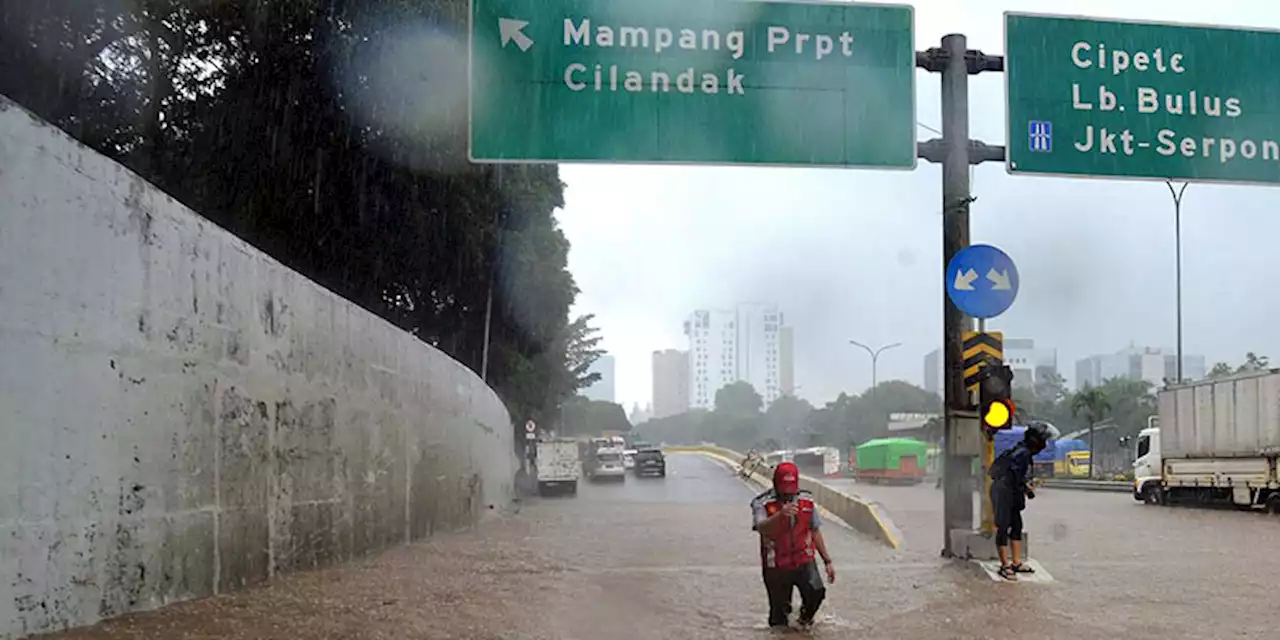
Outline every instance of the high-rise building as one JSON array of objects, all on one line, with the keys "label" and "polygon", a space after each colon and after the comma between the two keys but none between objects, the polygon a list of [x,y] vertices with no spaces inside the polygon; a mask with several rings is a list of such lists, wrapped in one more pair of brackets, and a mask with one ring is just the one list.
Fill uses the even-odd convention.
[{"label": "high-rise building", "polygon": [[788,326],[782,326],[779,331],[778,343],[779,363],[779,381],[782,395],[795,395],[796,388],[794,370],[794,335],[793,328]]},{"label": "high-rise building", "polygon": [[940,397],[944,395],[943,380],[943,373],[944,363],[941,349],[935,349],[924,356],[924,367],[923,386],[926,391],[936,394]]},{"label": "high-rise building", "polygon": [[1058,375],[1057,354],[1056,349],[1044,347],[1036,347],[1033,339],[1015,338],[1005,338],[1004,343],[1004,361],[1014,371],[1014,387],[1030,387],[1045,380],[1049,375]]},{"label": "high-rise building", "polygon": [[[1126,378],[1150,382],[1156,388],[1163,387],[1166,380],[1177,380],[1177,363],[1176,350],[1144,347],[1129,347],[1113,354],[1095,355],[1076,361],[1076,387],[1081,388],[1088,386],[1100,386],[1109,378]],[[1203,379],[1206,374],[1205,356],[1183,354],[1183,378],[1189,380]]]},{"label": "high-rise building", "polygon": [[685,323],[685,332],[689,339],[689,401],[692,408],[714,409],[716,391],[736,381],[747,381],[759,393],[766,406],[782,394],[780,370],[779,336],[783,318],[776,305],[764,303],[744,303],[731,310],[696,310]]},{"label": "high-rise building", "polygon": [[597,373],[601,376],[597,381],[582,391],[581,395],[593,400],[608,402],[615,402],[615,358],[611,355],[601,355],[588,368],[588,373]]},{"label": "high-rise building", "polygon": [[688,352],[674,349],[654,351],[652,357],[652,385],[653,417],[662,418],[686,412],[690,406],[690,372]]}]

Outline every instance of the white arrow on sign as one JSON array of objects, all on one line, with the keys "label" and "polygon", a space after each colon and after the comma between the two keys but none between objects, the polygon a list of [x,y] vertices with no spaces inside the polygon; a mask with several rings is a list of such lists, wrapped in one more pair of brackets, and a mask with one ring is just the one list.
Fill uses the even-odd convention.
[{"label": "white arrow on sign", "polygon": [[1012,286],[1010,278],[1007,270],[1001,272],[991,268],[986,275],[986,278],[992,282],[992,290],[1011,290]]},{"label": "white arrow on sign", "polygon": [[977,272],[972,269],[957,272],[954,284],[954,289],[962,291],[970,291],[974,290],[973,283],[978,277]]},{"label": "white arrow on sign", "polygon": [[508,43],[513,42],[523,51],[527,51],[534,43],[533,40],[523,33],[522,29],[529,24],[528,21],[506,18],[499,18],[499,25],[501,41],[501,45],[505,48]]}]

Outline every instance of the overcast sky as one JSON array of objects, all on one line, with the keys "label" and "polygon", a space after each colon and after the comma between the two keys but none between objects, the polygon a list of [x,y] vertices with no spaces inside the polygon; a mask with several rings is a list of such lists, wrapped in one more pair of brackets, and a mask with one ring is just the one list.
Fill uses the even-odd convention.
[{"label": "overcast sky", "polygon": [[[871,381],[868,355],[847,345],[850,338],[869,344],[904,343],[880,358],[880,378],[923,383],[923,355],[940,345],[942,315],[940,169],[923,161],[914,172],[891,171],[563,165],[567,204],[558,217],[572,244],[570,267],[581,289],[574,313],[596,313],[605,348],[617,356],[617,394],[626,407],[650,402],[652,350],[688,347],[681,322],[692,309],[728,307],[741,300],[778,302],[796,335],[796,380],[802,396],[821,404],[843,390],[862,391]],[[1009,176],[1000,163],[975,168],[972,241],[999,245],[1017,261],[1022,289],[1012,309],[988,327],[1058,349],[1059,370],[1071,380],[1076,359],[1130,345],[1167,346],[1175,343],[1174,231],[1172,201],[1164,183]],[[1280,189],[1196,184],[1188,188],[1183,209],[1184,351],[1216,360],[1239,361],[1247,350],[1280,357]],[[1062,3],[1031,0],[917,0],[915,4],[916,50],[935,46],[944,33],[966,33],[970,47],[1003,54],[1002,11],[1061,12]],[[1280,28],[1280,2],[1256,0],[1211,3],[1180,0],[1073,0],[1071,14]],[[971,77],[971,137],[1002,145],[1005,136],[1002,75],[989,73]],[[939,128],[938,75],[918,73],[917,120]],[[920,128],[922,141],[936,135]]]}]

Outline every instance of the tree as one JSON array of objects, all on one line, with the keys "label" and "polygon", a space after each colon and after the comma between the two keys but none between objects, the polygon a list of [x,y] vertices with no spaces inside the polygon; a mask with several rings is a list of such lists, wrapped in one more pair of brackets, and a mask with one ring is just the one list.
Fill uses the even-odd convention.
[{"label": "tree", "polygon": [[809,434],[807,419],[814,410],[813,406],[805,400],[789,395],[783,395],[770,404],[764,415],[762,433],[767,438],[774,439],[794,445],[798,443],[793,439],[801,433]]},{"label": "tree", "polygon": [[1248,352],[1245,357],[1245,361],[1237,370],[1237,372],[1257,371],[1261,371],[1269,369],[1269,358],[1266,356],[1259,356],[1253,352]]},{"label": "tree", "polygon": [[589,372],[590,368],[605,352],[597,347],[602,338],[598,334],[598,329],[589,325],[590,321],[595,318],[594,314],[587,314],[577,318],[564,329],[567,339],[565,360],[567,369],[574,378],[575,391],[586,388],[599,381],[601,377],[599,373]]},{"label": "tree", "polygon": [[1101,387],[1109,408],[1108,417],[1116,424],[1119,435],[1126,438],[1136,436],[1139,431],[1146,426],[1148,417],[1157,412],[1157,403],[1152,383],[1145,380],[1118,377],[1106,380]]},{"label": "tree", "polygon": [[1213,379],[1227,377],[1231,376],[1234,372],[1230,365],[1225,362],[1218,362],[1211,368],[1207,375],[1208,378]]},{"label": "tree", "polygon": [[402,55],[406,33],[416,33],[426,18],[444,28],[465,26],[466,3],[455,0],[301,0],[296,2],[145,0],[129,3],[99,0],[0,1],[0,91],[98,151],[118,160],[180,201],[295,270],[479,371],[485,357],[487,308],[493,309],[488,338],[488,380],[520,425],[527,417],[548,423],[585,379],[569,372],[583,363],[570,360],[565,331],[577,289],[567,267],[568,242],[551,214],[563,204],[563,187],[555,165],[488,167],[467,163],[464,119],[443,127],[450,105],[423,106],[439,96],[466,95],[465,57]]},{"label": "tree", "polygon": [[701,409],[695,409],[687,412],[661,418],[654,418],[635,426],[632,431],[647,442],[691,445],[698,444],[705,440],[711,441],[703,435],[703,425],[709,412]]},{"label": "tree", "polygon": [[563,403],[559,434],[565,436],[598,436],[607,431],[629,432],[633,428],[626,416],[622,406],[615,403],[594,400],[581,396],[575,396]]},{"label": "tree", "polygon": [[759,415],[763,404],[763,400],[750,383],[740,380],[725,386],[718,390],[715,395],[715,411],[732,417],[747,417]]},{"label": "tree", "polygon": [[[1076,415],[1083,415],[1089,425],[1089,445],[1092,456],[1096,458],[1095,439],[1095,427],[1106,418],[1111,408],[1106,392],[1098,387],[1087,386],[1072,397],[1071,402],[1072,413]],[[1096,464],[1090,464],[1090,478],[1094,477]]]}]

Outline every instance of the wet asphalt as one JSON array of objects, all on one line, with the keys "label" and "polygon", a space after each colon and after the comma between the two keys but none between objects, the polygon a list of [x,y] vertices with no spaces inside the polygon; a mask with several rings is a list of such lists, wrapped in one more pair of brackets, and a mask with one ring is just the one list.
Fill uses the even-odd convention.
[{"label": "wet asphalt", "polygon": [[[472,531],[444,535],[338,567],[286,576],[264,586],[123,618],[49,637],[94,639],[317,638],[390,639],[429,638],[512,639],[775,638],[764,624],[767,611],[748,505],[755,492],[720,463],[694,454],[670,455],[667,478],[629,478],[619,484],[584,484],[576,497],[525,498],[516,514],[498,518]],[[1146,507],[1123,495],[1044,489],[1026,514],[1035,556],[1054,574],[1055,584],[995,584],[970,566],[940,560],[941,492],[931,487],[866,487],[838,480],[848,490],[884,504],[905,538],[899,552],[831,522],[826,539],[839,571],[811,636],[818,638],[952,639],[971,638],[1277,638],[1274,601],[1280,582],[1280,520],[1253,513]]]}]

